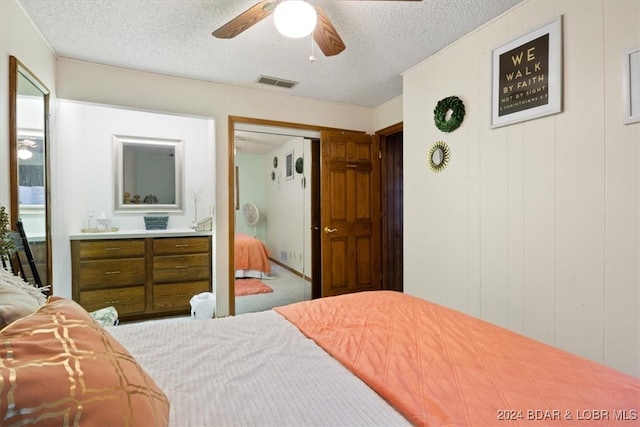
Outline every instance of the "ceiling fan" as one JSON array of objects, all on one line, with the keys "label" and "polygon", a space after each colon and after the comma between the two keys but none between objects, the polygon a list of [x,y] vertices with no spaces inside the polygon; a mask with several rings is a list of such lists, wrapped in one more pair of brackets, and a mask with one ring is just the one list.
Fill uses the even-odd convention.
[{"label": "ceiling fan", "polygon": [[[213,37],[224,39],[229,39],[233,38],[273,13],[276,26],[281,33],[286,36],[296,38],[307,36],[313,32],[313,38],[326,57],[336,55],[345,50],[345,45],[339,34],[322,8],[313,5],[303,0],[265,0],[257,3],[219,28],[212,32]],[[290,23],[297,27],[289,32],[284,27]],[[381,1],[423,1],[421,0],[377,0]]]}]

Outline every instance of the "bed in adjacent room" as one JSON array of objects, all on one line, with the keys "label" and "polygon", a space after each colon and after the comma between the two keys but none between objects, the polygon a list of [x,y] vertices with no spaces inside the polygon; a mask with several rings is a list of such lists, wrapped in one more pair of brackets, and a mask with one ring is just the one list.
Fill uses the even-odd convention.
[{"label": "bed in adjacent room", "polygon": [[271,271],[270,256],[269,252],[265,245],[258,239],[242,233],[236,233],[234,242],[235,274],[235,278],[253,278],[264,279],[268,278]]},{"label": "bed in adjacent room", "polygon": [[[584,426],[637,425],[640,406],[640,380],[630,376],[464,314],[405,294],[388,291],[372,291],[302,302],[262,312],[217,319],[197,320],[186,318],[158,320],[100,328],[71,301],[54,297],[34,314],[14,322],[0,332],[0,416],[15,422],[50,411],[53,406],[44,406],[47,396],[71,396],[65,402],[66,416],[85,421],[99,405],[90,405],[99,395],[90,370],[82,370],[85,363],[92,367],[96,358],[108,369],[139,364],[140,369],[131,369],[144,402],[144,412],[162,426],[166,412],[161,392],[169,403],[168,422],[172,426],[300,425],[363,426],[426,425],[434,426],[577,425]],[[44,393],[41,378],[51,378],[33,352],[20,352],[21,340],[29,341],[28,329],[53,337],[63,357],[72,361],[57,371],[57,381],[49,381]],[[10,395],[17,402],[29,402],[30,392],[42,399],[39,406],[18,408],[5,403]],[[130,381],[110,381],[101,392],[105,397]],[[104,347],[110,347],[120,358],[112,358]],[[7,360],[19,354],[24,360]],[[93,345],[87,338],[98,335]],[[23,375],[33,381],[21,382]]]}]

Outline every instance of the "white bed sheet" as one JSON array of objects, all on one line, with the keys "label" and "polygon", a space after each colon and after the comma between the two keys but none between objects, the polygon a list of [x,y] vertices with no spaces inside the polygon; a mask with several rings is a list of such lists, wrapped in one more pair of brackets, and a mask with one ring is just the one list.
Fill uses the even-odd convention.
[{"label": "white bed sheet", "polygon": [[265,280],[271,279],[271,276],[267,273],[257,270],[252,270],[247,269],[243,270],[236,270],[235,273],[235,278],[248,278],[267,279]]},{"label": "white bed sheet", "polygon": [[274,311],[266,311],[210,320],[196,320],[188,318],[170,319],[120,325],[107,328],[134,356],[168,396],[171,404],[170,426],[297,426],[306,425],[329,426],[384,426],[409,425],[408,421],[365,384],[300,332],[297,328]]}]

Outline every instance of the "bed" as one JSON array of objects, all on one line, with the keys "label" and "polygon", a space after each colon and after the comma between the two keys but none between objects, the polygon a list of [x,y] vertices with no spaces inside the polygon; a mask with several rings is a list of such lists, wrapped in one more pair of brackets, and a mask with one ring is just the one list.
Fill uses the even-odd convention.
[{"label": "bed", "polygon": [[269,259],[270,255],[268,250],[264,244],[259,240],[255,238],[242,233],[236,233],[234,242],[235,274],[235,278],[249,278],[268,279],[271,271],[271,265]]},{"label": "bed", "polygon": [[[129,396],[144,396],[147,425],[198,426],[297,426],[301,425],[362,426],[426,425],[433,426],[578,425],[582,426],[639,425],[640,380],[453,310],[407,295],[390,291],[372,291],[297,303],[267,311],[219,319],[199,320],[184,318],[159,320],[101,328],[77,310],[77,303],[54,297],[27,320],[34,328],[36,316],[43,315],[46,327],[37,330],[62,330],[78,350],[58,382],[49,381],[44,395],[51,396],[59,386],[66,397],[71,386],[91,378],[74,375],[88,356],[82,339],[72,337],[74,331],[97,333],[100,351],[92,356],[112,360],[102,354],[105,347],[112,347],[129,362],[139,364],[136,394],[130,390]],[[1,331],[0,414],[7,421],[7,395],[11,392],[29,394],[28,384],[20,382],[21,372],[4,362],[8,351],[18,352],[20,346],[10,340],[16,326],[23,332],[27,329],[20,319]],[[88,405],[81,415],[67,400],[67,415],[84,421],[92,415]],[[30,372],[40,378],[49,378],[41,372]],[[171,408],[165,410],[162,392]],[[41,389],[42,380],[30,386]],[[33,409],[22,415],[34,417]],[[77,401],[83,401],[76,386]],[[102,363],[106,368],[117,363]]]}]

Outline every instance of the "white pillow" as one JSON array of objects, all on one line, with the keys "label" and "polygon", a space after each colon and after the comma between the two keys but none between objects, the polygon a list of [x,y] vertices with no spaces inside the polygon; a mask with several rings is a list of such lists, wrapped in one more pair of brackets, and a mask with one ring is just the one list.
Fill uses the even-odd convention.
[{"label": "white pillow", "polygon": [[1,329],[16,320],[30,314],[35,311],[46,302],[46,297],[41,291],[19,277],[0,267],[0,329]]}]

